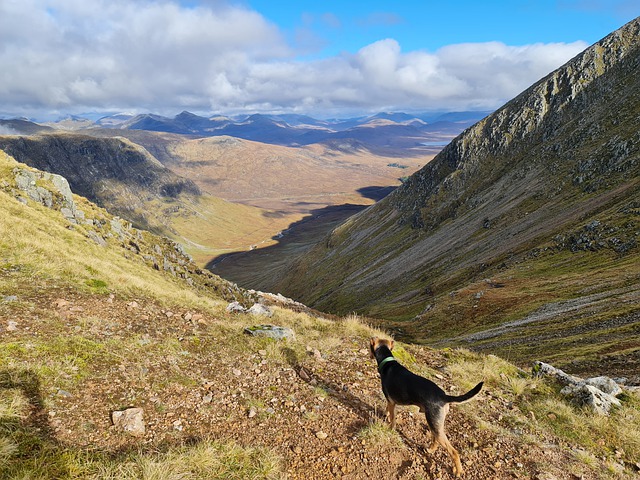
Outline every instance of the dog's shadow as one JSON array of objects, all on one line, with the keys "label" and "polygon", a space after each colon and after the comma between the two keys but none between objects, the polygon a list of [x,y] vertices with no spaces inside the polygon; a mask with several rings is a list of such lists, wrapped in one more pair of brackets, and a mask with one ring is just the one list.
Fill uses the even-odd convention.
[{"label": "dog's shadow", "polygon": [[55,443],[55,437],[52,430],[42,396],[40,380],[37,373],[29,369],[7,369],[0,371],[0,389],[5,390],[15,390],[19,391],[26,401],[28,406],[28,412],[26,416],[0,416],[0,428],[6,432],[14,432],[21,430],[25,433],[38,437],[42,441],[51,442]]}]

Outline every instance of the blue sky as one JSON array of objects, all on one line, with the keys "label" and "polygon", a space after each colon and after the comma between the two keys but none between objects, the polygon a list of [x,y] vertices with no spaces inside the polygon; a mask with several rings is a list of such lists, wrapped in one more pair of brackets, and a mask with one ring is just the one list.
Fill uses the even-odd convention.
[{"label": "blue sky", "polygon": [[640,0],[463,0],[449,1],[437,0],[391,1],[372,0],[364,1],[326,0],[322,1],[304,0],[287,2],[264,0],[249,0],[243,4],[262,13],[266,18],[279,26],[291,42],[304,49],[306,42],[310,48],[315,48],[315,55],[336,55],[343,51],[354,52],[366,45],[385,38],[395,38],[407,51],[424,49],[434,51],[443,46],[458,43],[499,41],[511,45],[583,41],[592,44],[640,14]]},{"label": "blue sky", "polygon": [[0,0],[0,116],[52,117],[85,112],[150,112],[173,116],[185,109],[199,114],[300,113],[322,117],[374,113],[380,111],[437,111],[490,110],[496,108],[601,38],[639,15],[640,0],[581,0],[369,1],[185,0]]}]

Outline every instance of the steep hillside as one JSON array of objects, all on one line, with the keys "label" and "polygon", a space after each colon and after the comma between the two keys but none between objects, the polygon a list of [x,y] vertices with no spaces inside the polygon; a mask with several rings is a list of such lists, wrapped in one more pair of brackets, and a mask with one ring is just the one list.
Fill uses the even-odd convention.
[{"label": "steep hillside", "polygon": [[[398,431],[391,431],[383,421],[384,402],[375,365],[367,356],[368,337],[380,334],[353,317],[332,320],[275,295],[248,293],[194,266],[174,242],[131,227],[83,198],[70,194],[65,179],[32,169],[0,153],[0,427],[0,478],[75,479],[327,479],[331,478],[370,479],[454,478],[446,452],[427,453],[424,420],[415,409],[398,409]],[[486,386],[474,403],[452,408],[447,420],[448,436],[461,453],[467,479],[552,478],[635,478],[640,447],[640,401],[630,391],[621,397],[621,406],[608,417],[598,418],[566,403],[554,383],[539,379],[494,356],[474,355],[462,350],[439,351],[399,343],[394,350],[398,359],[415,371],[434,379],[449,392],[463,392],[483,377]],[[247,335],[244,329],[267,321],[294,330],[294,337],[281,341]],[[258,299],[273,316],[228,312],[227,303],[235,299],[248,306]],[[127,430],[115,420],[124,412],[141,415]],[[70,219],[63,208],[76,213]]]},{"label": "steep hillside", "polygon": [[99,140],[87,136],[66,134],[24,137],[12,136],[0,137],[0,148],[18,160],[33,167],[61,175],[68,179],[74,192],[102,205],[110,205],[114,212],[129,218],[140,225],[146,225],[148,214],[145,203],[152,199],[165,197],[175,198],[184,193],[196,195],[200,192],[194,183],[179,177],[162,165],[142,148],[123,138],[115,138]]},{"label": "steep hillside", "polygon": [[[140,227],[169,236],[181,242],[202,266],[212,257],[226,252],[247,249],[256,242],[273,235],[273,222],[264,210],[230,203],[211,195],[203,194],[193,181],[179,176],[163,165],[144,148],[122,137],[96,138],[84,135],[63,133],[32,136],[0,136],[0,148],[20,161],[36,168],[61,175],[68,179],[73,192],[85,197]],[[140,135],[151,143],[156,140],[158,150],[163,150],[171,139],[158,138],[148,139],[148,135]]]},{"label": "steep hillside", "polygon": [[501,352],[521,361],[540,354],[579,369],[596,362],[602,370],[612,367],[622,374],[637,371],[640,364],[640,267],[638,241],[640,233],[640,134],[636,126],[640,107],[640,22],[638,18],[599,42],[457,137],[432,161],[386,199],[349,220],[302,258],[287,278],[267,286],[320,309],[336,312],[358,311],[386,319],[408,338],[426,342],[462,343]]}]

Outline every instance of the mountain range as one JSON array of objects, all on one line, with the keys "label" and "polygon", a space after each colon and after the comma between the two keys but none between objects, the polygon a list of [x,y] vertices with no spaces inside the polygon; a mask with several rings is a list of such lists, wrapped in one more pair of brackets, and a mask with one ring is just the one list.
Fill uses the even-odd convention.
[{"label": "mountain range", "polygon": [[408,156],[435,152],[433,147],[445,144],[461,131],[487,115],[486,111],[470,112],[423,114],[412,115],[400,112],[385,112],[370,116],[347,119],[318,120],[309,116],[292,114],[273,115],[257,114],[237,117],[217,116],[204,117],[185,111],[172,118],[154,114],[116,114],[103,117],[95,121],[80,117],[65,117],[56,122],[49,122],[43,125],[23,120],[0,120],[0,127],[8,128],[17,133],[29,134],[53,129],[72,130],[92,130],[101,129],[153,131],[199,137],[228,136],[270,144],[289,146],[300,146],[322,143],[337,145],[344,144],[346,148],[363,148],[384,155]]}]

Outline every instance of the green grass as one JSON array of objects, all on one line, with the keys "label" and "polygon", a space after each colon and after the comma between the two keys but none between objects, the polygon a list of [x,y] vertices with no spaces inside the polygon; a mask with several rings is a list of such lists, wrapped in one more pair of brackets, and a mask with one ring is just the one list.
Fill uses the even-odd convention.
[{"label": "green grass", "polygon": [[241,446],[230,442],[221,442],[213,440],[204,440],[194,446],[174,448],[167,452],[149,453],[134,451],[121,453],[113,455],[99,452],[80,451],[49,443],[41,443],[32,455],[15,460],[8,466],[2,463],[2,459],[11,458],[15,453],[16,446],[0,440],[0,472],[4,478],[62,479],[129,480],[206,480],[210,479],[229,480],[247,480],[251,479],[272,480],[284,479],[280,457],[267,449]]},{"label": "green grass", "polygon": [[[500,427],[503,434],[512,435],[513,426],[518,425],[520,430],[539,436],[549,434],[544,432],[551,432],[568,443],[577,446],[587,452],[590,459],[594,456],[607,458],[613,460],[620,454],[628,463],[635,463],[640,456],[640,438],[637,434],[640,429],[640,397],[626,394],[620,397],[622,406],[613,410],[610,416],[601,416],[585,409],[573,406],[559,392],[562,387],[551,381],[535,378],[506,361],[493,355],[486,356],[461,349],[445,350],[448,361],[447,370],[463,391],[469,389],[482,378],[485,382],[485,390],[502,391],[502,398],[513,403],[514,407],[511,413],[502,411],[501,420],[493,424],[493,428]],[[473,408],[470,404],[463,408]]]}]

